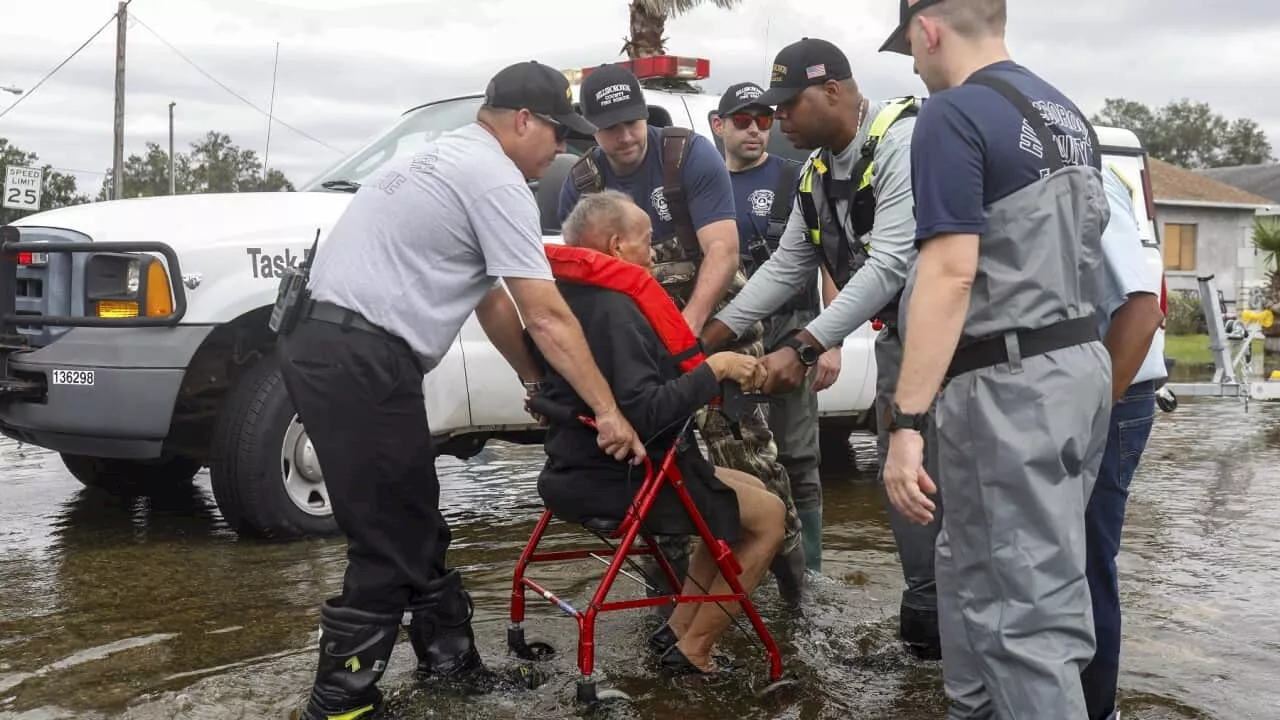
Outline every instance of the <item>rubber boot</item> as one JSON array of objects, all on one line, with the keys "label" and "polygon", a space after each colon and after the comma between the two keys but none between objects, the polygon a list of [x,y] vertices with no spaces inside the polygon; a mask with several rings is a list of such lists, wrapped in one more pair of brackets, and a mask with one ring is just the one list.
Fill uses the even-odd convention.
[{"label": "rubber boot", "polygon": [[408,633],[418,659],[417,672],[426,678],[465,682],[471,679],[481,679],[488,673],[476,648],[471,623],[473,605],[470,595],[463,588],[461,577],[457,570],[453,570],[432,582],[432,586],[413,608]]},{"label": "rubber boot", "polygon": [[906,605],[900,605],[900,638],[907,650],[921,660],[941,660],[941,644],[938,625],[938,615],[936,611],[916,609]]},{"label": "rubber boot", "polygon": [[797,513],[802,525],[801,534],[805,565],[810,570],[820,573],[822,562],[822,510],[820,506],[815,508],[803,508],[797,507]]},{"label": "rubber boot", "polygon": [[382,705],[382,694],[376,685],[384,673],[399,633],[402,617],[398,614],[377,614],[335,605],[336,599],[329,599],[322,605],[321,620],[320,652],[315,682],[308,703],[300,716],[301,720],[371,720]]},{"label": "rubber boot", "polygon": [[799,610],[806,599],[806,557],[804,543],[800,542],[791,552],[776,554],[770,566],[770,571],[774,574],[781,600],[790,610]]}]

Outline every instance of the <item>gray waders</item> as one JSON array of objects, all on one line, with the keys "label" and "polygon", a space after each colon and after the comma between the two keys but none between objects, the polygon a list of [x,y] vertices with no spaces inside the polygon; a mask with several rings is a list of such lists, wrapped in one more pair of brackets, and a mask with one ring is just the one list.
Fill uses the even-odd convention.
[{"label": "gray waders", "polygon": [[[1102,264],[1100,237],[1110,214],[1097,167],[1063,166],[1057,146],[1042,118],[1018,92],[997,79],[975,76],[966,82],[990,86],[1018,106],[1041,140],[1050,174],[989,206],[970,303],[958,347],[936,408],[941,493],[945,507],[935,560],[946,694],[951,701],[948,718],[999,718],[1003,720],[1087,720],[1080,675],[1095,651],[1091,601],[1085,574],[1085,511],[1106,443],[1110,401],[1110,357],[1097,335],[1094,313]],[[905,294],[911,295],[917,274],[913,267]],[[1093,136],[1094,163],[1101,148]]]},{"label": "gray waders", "polygon": [[[886,422],[878,422],[877,448],[880,468],[877,473],[877,479],[900,558],[906,588],[902,594],[899,619],[899,637],[913,653],[923,659],[938,659],[940,652],[935,575],[935,544],[940,529],[944,502],[938,497],[934,498],[936,508],[933,521],[926,525],[915,524],[905,519],[889,500],[884,490],[883,471],[888,449],[889,434]],[[877,372],[875,410],[877,420],[889,414],[903,357],[903,342],[898,330],[887,325],[877,336],[874,347]],[[935,430],[931,425],[924,433],[924,466],[931,478],[938,479],[938,444]]]}]

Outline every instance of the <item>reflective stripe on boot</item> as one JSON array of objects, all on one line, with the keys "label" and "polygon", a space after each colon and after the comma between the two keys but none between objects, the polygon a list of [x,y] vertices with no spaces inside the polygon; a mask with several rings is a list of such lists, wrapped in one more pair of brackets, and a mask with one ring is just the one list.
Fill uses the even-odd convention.
[{"label": "reflective stripe on boot", "polygon": [[382,677],[399,634],[401,615],[370,613],[352,608],[336,606],[334,598],[325,601],[321,611],[321,632],[317,673],[309,701],[301,716],[303,720],[358,720],[371,717],[382,705],[382,695],[376,684]]}]

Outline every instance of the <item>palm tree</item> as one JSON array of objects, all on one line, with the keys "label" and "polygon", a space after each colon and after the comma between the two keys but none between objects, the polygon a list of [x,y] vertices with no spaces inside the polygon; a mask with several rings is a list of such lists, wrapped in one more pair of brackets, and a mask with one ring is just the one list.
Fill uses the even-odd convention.
[{"label": "palm tree", "polygon": [[[1280,217],[1272,216],[1255,216],[1253,240],[1255,247],[1264,254],[1264,261],[1269,268],[1268,283],[1264,297],[1264,307],[1269,307],[1275,314],[1280,315]],[[1264,334],[1270,337],[1280,337],[1280,321],[1263,330]]]},{"label": "palm tree", "polygon": [[[630,38],[626,40],[622,50],[631,59],[661,55],[665,53],[664,36],[666,19],[685,13],[704,4],[707,0],[630,0]],[[709,0],[712,4],[720,8],[731,9],[741,4],[742,0]]]}]

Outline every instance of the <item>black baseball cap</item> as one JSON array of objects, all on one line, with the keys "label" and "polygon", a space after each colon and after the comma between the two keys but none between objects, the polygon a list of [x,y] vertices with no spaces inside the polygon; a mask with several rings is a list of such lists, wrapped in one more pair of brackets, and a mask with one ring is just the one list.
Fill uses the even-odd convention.
[{"label": "black baseball cap", "polygon": [[649,114],[639,81],[631,71],[619,64],[606,64],[597,68],[584,79],[580,87],[580,102],[585,118],[599,128],[604,129],[622,123],[648,118]]},{"label": "black baseball cap", "polygon": [[850,65],[844,53],[832,43],[819,39],[804,38],[780,50],[773,63],[769,88],[760,99],[761,103],[774,106],[786,103],[807,87],[822,84],[830,80],[843,80],[852,77]]},{"label": "black baseball cap", "polygon": [[723,117],[753,106],[762,107],[772,112],[772,107],[762,102],[761,98],[764,94],[764,90],[757,84],[749,82],[744,82],[730,86],[721,97],[717,114]]},{"label": "black baseball cap", "polygon": [[920,0],[913,5],[907,0],[900,0],[900,20],[898,25],[878,51],[883,52],[888,51],[911,56],[910,46],[907,40],[907,29],[913,16],[928,7],[939,3],[943,0]]},{"label": "black baseball cap", "polygon": [[489,82],[485,92],[484,105],[488,107],[518,110],[526,109],[533,113],[544,115],[577,132],[589,135],[596,132],[597,128],[574,110],[570,86],[564,74],[546,65],[531,60],[510,65],[499,71]]}]

